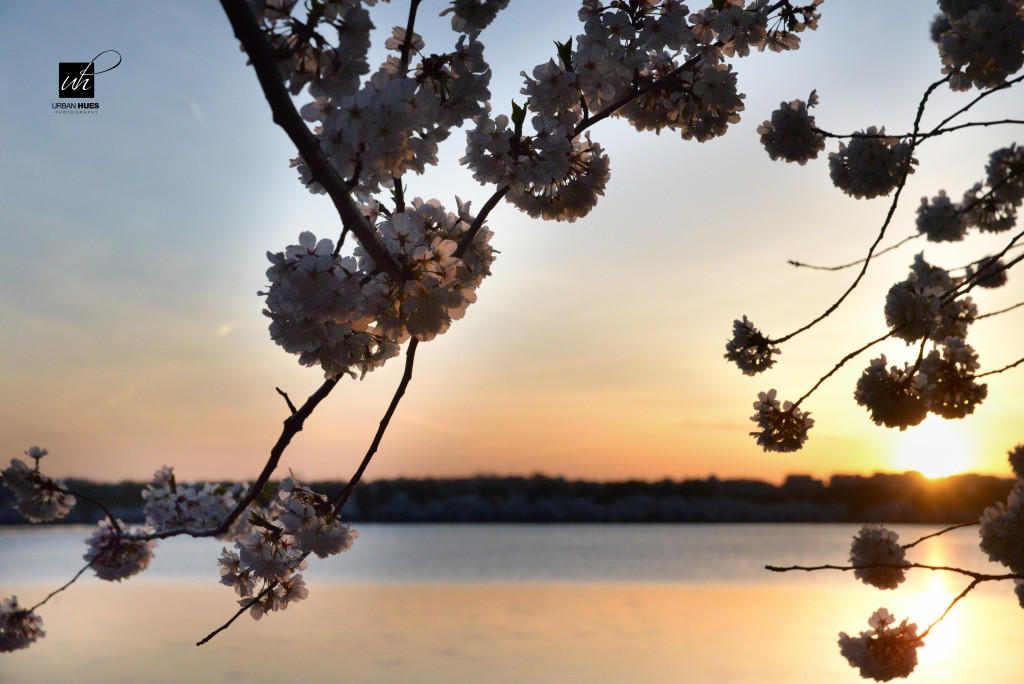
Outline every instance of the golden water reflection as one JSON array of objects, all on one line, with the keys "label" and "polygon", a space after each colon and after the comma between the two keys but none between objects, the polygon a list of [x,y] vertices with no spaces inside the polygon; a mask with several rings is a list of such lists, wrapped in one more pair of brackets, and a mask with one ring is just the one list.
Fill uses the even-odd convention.
[{"label": "golden water reflection", "polygon": [[[656,683],[748,682],[752,684],[862,681],[840,656],[836,644],[838,631],[859,632],[874,609],[884,604],[901,617],[909,614],[924,628],[960,589],[944,575],[928,574],[909,591],[882,592],[850,583],[842,586],[604,585],[371,585],[311,588],[310,600],[256,622],[246,616],[205,647],[191,645],[232,613],[234,604],[227,588],[82,585],[42,610],[48,635],[37,646],[0,658],[0,680],[8,684],[73,681],[174,683],[185,681],[250,682],[529,682]],[[912,682],[1018,684],[1024,671],[1024,652],[1020,647],[1024,619],[1009,587],[997,587],[1005,591],[982,590],[959,604],[929,639]],[[36,589],[22,588],[27,597]]]}]

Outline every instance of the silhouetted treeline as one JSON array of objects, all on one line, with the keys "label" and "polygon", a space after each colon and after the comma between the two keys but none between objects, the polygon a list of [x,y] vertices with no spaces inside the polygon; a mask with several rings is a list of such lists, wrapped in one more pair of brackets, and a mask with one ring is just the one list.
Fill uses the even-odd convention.
[{"label": "silhouetted treeline", "polygon": [[[536,475],[529,477],[481,477],[449,479],[397,479],[360,483],[346,509],[345,518],[357,522],[831,522],[954,523],[977,518],[984,508],[1007,497],[1014,479],[968,474],[928,480],[916,471],[900,474],[834,475],[827,482],[803,475],[790,475],[781,486],[758,480],[720,480],[715,477],[678,481],[589,482]],[[142,522],[142,483],[105,484],[71,480],[66,486],[103,503],[120,518],[128,522]],[[64,523],[95,522],[103,516],[98,507],[82,500]],[[12,507],[12,496],[0,487],[0,525],[26,522]],[[345,485],[336,481],[311,483],[315,490],[332,496]]]}]

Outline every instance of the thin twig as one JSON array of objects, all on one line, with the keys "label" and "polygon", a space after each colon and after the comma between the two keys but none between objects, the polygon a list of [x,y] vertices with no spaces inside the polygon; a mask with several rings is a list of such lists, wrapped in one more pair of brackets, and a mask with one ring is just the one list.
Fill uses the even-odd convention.
[{"label": "thin twig", "polygon": [[792,571],[803,571],[808,572],[824,570],[832,570],[847,571],[874,568],[890,568],[919,569],[950,572],[967,576],[980,581],[1001,581],[1019,579],[1024,579],[1024,574],[1007,573],[999,575],[987,574],[956,567],[946,566],[937,566],[915,563],[891,564],[870,564],[842,566],[828,564],[816,566],[788,566],[784,567],[767,565],[763,567],[767,570],[782,573]]},{"label": "thin twig", "polygon": [[979,584],[984,580],[976,578],[958,595],[952,600],[942,614],[925,629],[917,638],[922,639],[928,635],[933,627],[934,627],[945,618],[955,605]]},{"label": "thin twig", "polygon": [[65,590],[78,580],[82,574],[94,564],[98,558],[98,556],[88,563],[77,572],[70,580],[60,587],[49,594],[43,599],[30,608],[29,610],[33,611],[40,607],[49,601],[51,598]]},{"label": "thin twig", "polygon": [[292,415],[298,412],[287,393],[279,388],[274,388],[284,399]]},{"label": "thin twig", "polygon": [[[893,218],[901,195],[909,177],[913,160],[913,155],[918,141],[911,139],[905,163],[888,211],[884,221],[875,240],[869,249],[861,269],[855,279],[843,294],[823,313],[806,325],[783,337],[776,340],[770,340],[775,344],[780,344],[811,328],[834,312],[857,286],[865,274],[876,249],[884,237],[885,233]],[[949,80],[948,76],[931,84],[926,90],[919,104],[913,127],[914,135],[918,132],[927,101],[936,88]]]},{"label": "thin twig", "polygon": [[1022,358],[1008,365],[998,369],[981,373],[974,376],[977,378],[984,377],[990,375],[1001,373],[1014,368],[1024,363],[1024,356]]},{"label": "thin twig", "polygon": [[57,487],[57,491],[74,496],[90,503],[100,508],[110,522],[115,533],[119,536],[123,535],[123,531],[119,523],[110,510],[100,501],[85,495],[78,491],[67,488]]},{"label": "thin twig", "polygon": [[338,382],[339,378],[329,378],[306,401],[297,411],[285,419],[281,434],[271,451],[270,455],[261,473],[243,498],[237,503],[235,507],[216,528],[201,530],[186,528],[176,528],[145,535],[138,535],[140,539],[151,540],[183,535],[198,537],[220,536],[228,532],[236,519],[242,514],[261,492],[275,470],[283,454],[293,437],[302,430],[306,420],[321,401],[328,396]]},{"label": "thin twig", "polygon": [[913,542],[902,545],[902,548],[907,549],[911,548],[924,541],[931,538],[936,537],[954,530],[975,525],[980,525],[979,521],[975,520],[956,524],[934,533],[922,537]]},{"label": "thin twig", "polygon": [[838,371],[843,365],[871,347],[887,339],[895,334],[899,327],[888,332],[884,335],[868,343],[856,350],[847,354],[826,374],[820,378],[810,390],[809,390],[793,404],[794,408],[799,406],[803,400],[807,398],[830,377]]},{"label": "thin twig", "polygon": [[1002,314],[1024,306],[1024,302],[1021,302],[1006,308],[977,316],[975,320],[979,320],[990,317]]},{"label": "thin twig", "polygon": [[[827,267],[808,264],[794,260],[789,260],[786,262],[795,267],[806,268],[814,270],[831,271],[836,271],[843,270],[863,263],[867,260],[863,258],[855,261],[840,265]],[[895,250],[903,245],[924,235],[923,233],[919,233],[909,236],[890,246],[877,252],[873,255],[875,258]]]},{"label": "thin twig", "polygon": [[410,340],[406,353],[406,361],[403,375],[388,407],[380,422],[374,437],[361,463],[349,482],[342,491],[331,500],[335,514],[341,511],[369,464],[373,456],[376,452],[393,415],[412,377],[415,355],[418,344],[418,339],[414,337]]}]

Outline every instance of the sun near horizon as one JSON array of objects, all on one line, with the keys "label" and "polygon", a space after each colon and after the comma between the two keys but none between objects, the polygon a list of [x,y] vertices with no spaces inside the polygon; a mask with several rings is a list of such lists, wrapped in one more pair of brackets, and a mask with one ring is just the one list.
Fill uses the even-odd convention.
[{"label": "sun near horizon", "polygon": [[946,420],[930,413],[920,425],[909,428],[902,434],[896,444],[896,450],[893,456],[895,465],[897,469],[918,471],[928,478],[937,478],[970,472],[976,469],[975,451],[958,421]]}]

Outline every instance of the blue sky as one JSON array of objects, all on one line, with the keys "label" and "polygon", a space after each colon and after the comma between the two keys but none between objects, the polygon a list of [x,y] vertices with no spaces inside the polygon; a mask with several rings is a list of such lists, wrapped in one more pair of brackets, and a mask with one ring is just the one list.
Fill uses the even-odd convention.
[{"label": "blue sky", "polygon": [[[793,55],[758,54],[735,63],[747,110],[725,138],[703,145],[632,130],[624,121],[607,121],[592,132],[611,155],[611,182],[595,212],[574,224],[540,223],[503,204],[489,220],[500,255],[466,318],[419,351],[415,379],[369,476],[537,472],[599,479],[753,475],[777,480],[789,472],[832,473],[899,469],[906,436],[876,429],[852,399],[853,384],[870,355],[840,372],[806,404],[818,421],[804,452],[764,455],[747,433],[756,392],[776,386],[783,397],[798,397],[844,353],[884,332],[882,301],[889,284],[903,277],[917,244],[882,259],[839,315],[784,348],[779,370],[751,380],[725,364],[722,355],[732,320],[744,314],[776,337],[820,313],[853,275],[795,271],[785,259],[831,264],[859,258],[873,239],[889,203],[848,199],[830,185],[824,157],[803,167],[771,162],[757,143],[756,127],[780,103],[819,90],[818,125],[841,133],[883,124],[893,133],[909,129],[921,91],[939,75],[939,59],[926,31],[935,6],[926,2],[831,2],[823,5],[821,28]],[[218,4],[209,2],[138,3],[86,1],[5,3],[0,9],[4,130],[0,177],[7,198],[0,206],[0,446],[6,459],[35,444],[49,448],[48,471],[60,475],[142,479],[168,463],[185,478],[253,478],[287,414],[275,386],[299,401],[322,381],[270,342],[257,291],[264,285],[265,253],[294,243],[303,229],[334,238],[340,229],[327,199],[306,193],[287,164],[294,151],[271,117]],[[346,478],[358,462],[398,380],[398,365],[339,387],[295,442],[283,464],[305,478]],[[516,1],[482,37],[493,71],[493,108],[507,112],[525,71],[555,54],[552,42],[579,33],[575,3]],[[925,146],[893,226],[893,239],[913,233],[913,213],[921,198],[945,187],[954,198],[981,177],[989,151],[1014,139],[1006,127],[978,130]],[[1004,452],[1019,441],[1019,374],[993,377],[988,402],[955,428],[969,446],[967,469],[1005,473]],[[58,62],[85,61],[107,48],[122,53],[122,65],[96,77],[96,114],[54,113]],[[444,148],[440,167],[408,181],[408,196],[435,197],[453,207],[455,194],[480,206],[490,193],[457,164],[463,137],[456,133]],[[1008,337],[1022,313],[978,324],[971,337],[987,369],[1019,358]],[[992,251],[989,243],[925,251],[933,259],[957,266]],[[445,5],[427,0],[420,13],[428,50],[451,35],[435,17]],[[1024,97],[1013,91],[994,97],[978,118],[998,118],[1024,110]],[[977,298],[983,312],[1020,300],[1011,290]],[[404,2],[374,20],[385,36],[404,19]],[[941,92],[931,122],[967,97]],[[894,360],[907,354],[899,343],[883,350]]]}]

